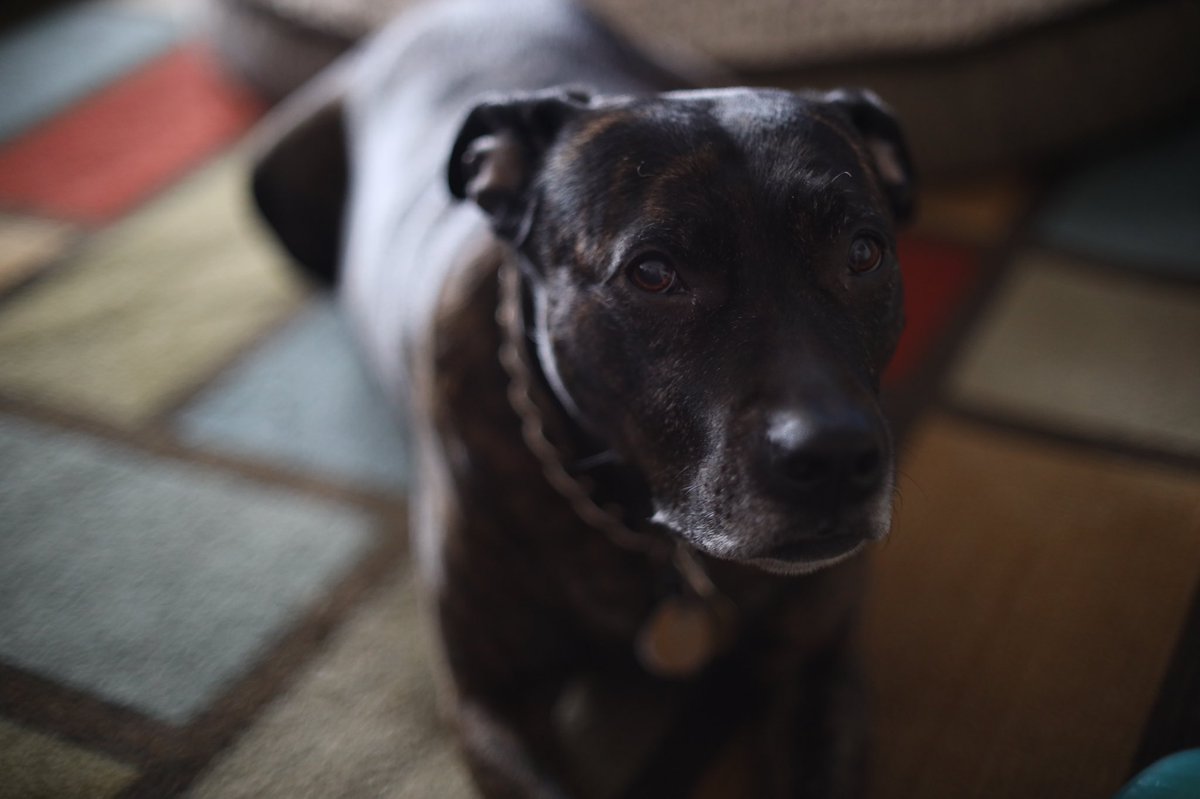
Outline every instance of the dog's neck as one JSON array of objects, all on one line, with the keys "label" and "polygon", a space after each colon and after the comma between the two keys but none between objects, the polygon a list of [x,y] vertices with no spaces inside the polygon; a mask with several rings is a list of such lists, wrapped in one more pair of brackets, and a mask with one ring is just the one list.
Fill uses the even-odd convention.
[{"label": "dog's neck", "polygon": [[582,429],[553,394],[536,354],[534,341],[528,325],[530,297],[524,286],[516,253],[507,253],[499,266],[499,301],[496,318],[502,333],[500,360],[509,378],[508,399],[521,421],[523,440],[536,457],[549,484],[570,503],[575,513],[588,525],[603,532],[617,546],[662,560],[669,560],[677,545],[665,530],[653,528],[640,510],[647,506],[645,481],[610,456],[610,451]]},{"label": "dog's neck", "polygon": [[698,554],[685,541],[646,521],[630,524],[629,518],[640,518],[635,506],[616,500],[633,492],[648,495],[644,482],[618,463],[604,466],[607,475],[577,474],[579,464],[596,459],[590,453],[607,451],[590,439],[554,396],[535,353],[535,343],[526,324],[531,301],[523,286],[516,254],[508,252],[499,266],[499,299],[496,318],[501,331],[500,360],[509,377],[508,400],[520,419],[523,440],[539,461],[546,480],[570,505],[580,519],[603,534],[617,547],[645,555],[656,562],[675,586],[659,603],[644,622],[634,645],[640,660],[649,671],[665,677],[689,676],[702,669],[732,642],[737,626],[737,611],[732,601],[715,586]]}]

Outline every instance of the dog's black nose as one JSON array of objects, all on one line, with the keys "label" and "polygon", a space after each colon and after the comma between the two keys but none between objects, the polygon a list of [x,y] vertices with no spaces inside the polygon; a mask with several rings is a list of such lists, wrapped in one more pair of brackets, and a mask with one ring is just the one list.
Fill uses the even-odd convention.
[{"label": "dog's black nose", "polygon": [[848,409],[833,415],[806,415],[795,412],[775,413],[769,421],[767,431],[768,464],[774,483],[780,491],[806,499],[816,499],[830,507],[836,507],[865,498],[879,488],[885,472],[884,442],[880,426],[866,413]]}]

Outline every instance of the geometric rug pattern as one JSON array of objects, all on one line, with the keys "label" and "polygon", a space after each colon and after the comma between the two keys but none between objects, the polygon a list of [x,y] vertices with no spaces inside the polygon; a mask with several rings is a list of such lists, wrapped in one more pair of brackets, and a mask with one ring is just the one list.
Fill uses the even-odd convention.
[{"label": "geometric rug pattern", "polygon": [[0,106],[0,138],[9,139],[111,82],[132,68],[167,49],[180,36],[177,27],[168,16],[142,14],[98,3],[50,12],[4,34],[0,39],[0,95],[6,99]]},{"label": "geometric rug pattern", "polygon": [[[0,156],[0,201],[23,210],[94,224],[112,219],[171,182],[173,178],[236,138],[261,111],[261,103],[247,92],[227,84],[207,48],[184,45],[174,49],[11,142]],[[142,146],[130,147],[130,141],[143,142]],[[169,130],[170,136],[155,135]]]},{"label": "geometric rug pattern", "polygon": [[145,422],[205,379],[258,334],[285,318],[293,310],[299,291],[251,215],[246,191],[244,158],[227,156],[172,188],[160,200],[95,235],[76,250],[50,280],[37,282],[13,297],[0,317],[0,390],[69,411],[85,410],[111,423],[129,426]]},{"label": "geometric rug pattern", "polygon": [[1200,341],[1200,283],[1194,286],[1157,283],[1129,273],[1096,271],[1079,259],[1031,250],[1016,259],[981,322],[978,332],[968,341],[949,388],[955,400],[1029,422],[1098,439],[1200,455],[1200,363],[1196,347]]},{"label": "geometric rug pattern", "polygon": [[406,446],[395,422],[395,413],[366,369],[335,303],[327,300],[312,303],[267,342],[224,373],[190,403],[174,420],[179,439],[199,448],[270,462],[281,468],[291,468],[386,491],[400,491],[407,482]]},{"label": "geometric rug pattern", "polygon": [[[249,209],[246,138],[264,106],[216,69],[207,44],[156,2],[72,4],[0,34],[0,363],[0,797],[469,797],[464,771],[439,719],[426,622],[406,544],[407,433],[360,360],[336,303],[303,287]],[[862,644],[875,701],[872,797],[1109,797],[1139,765],[1200,740],[1200,717],[1178,709],[1200,688],[1200,484],[1200,247],[1195,246],[1195,128],[1145,137],[1050,180],[1015,171],[939,182],[924,189],[920,223],[901,240],[908,326],[884,384],[901,454],[897,524],[892,538],[874,552]]]},{"label": "geometric rug pattern", "polygon": [[136,778],[137,772],[132,768],[72,745],[58,738],[24,729],[19,725],[0,720],[0,772],[6,776],[0,784],[0,799],[105,799],[116,796]]},{"label": "geometric rug pattern", "polygon": [[1117,155],[1079,171],[1053,189],[1037,222],[1037,231],[1046,244],[1103,259],[1114,260],[1140,270],[1195,280],[1200,279],[1200,266],[1196,255],[1200,248],[1200,191],[1200,124],[1193,124],[1154,135],[1143,147]]},{"label": "geometric rug pattern", "polygon": [[314,600],[362,555],[369,538],[369,521],[358,511],[291,492],[248,484],[227,473],[194,464],[146,460],[111,443],[0,418],[0,458],[7,466],[0,494],[6,522],[5,557],[0,568],[0,659],[172,724],[183,724],[208,705],[263,640],[278,636],[285,622]]},{"label": "geometric rug pattern", "polygon": [[429,668],[424,637],[427,633],[411,575],[391,577],[352,617],[318,657],[300,673],[285,695],[265,711],[234,748],[222,755],[187,795],[196,799],[289,799],[300,796],[469,797],[465,771],[452,744],[439,731],[434,684]]},{"label": "geometric rug pattern", "polygon": [[74,238],[71,226],[61,222],[0,214],[0,240],[4,241],[5,247],[0,253],[0,292],[6,291],[31,279],[57,260],[66,250]]}]

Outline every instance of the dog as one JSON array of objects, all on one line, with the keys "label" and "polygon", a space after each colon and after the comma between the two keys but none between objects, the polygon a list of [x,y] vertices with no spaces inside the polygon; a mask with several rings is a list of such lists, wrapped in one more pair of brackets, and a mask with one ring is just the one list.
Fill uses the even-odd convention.
[{"label": "dog", "polygon": [[448,0],[406,13],[273,113],[261,136],[252,189],[263,216],[310,276],[336,288],[374,372],[408,415],[415,440],[411,533],[446,675],[447,704],[474,781],[485,797],[686,796],[708,784],[731,740],[745,742],[741,787],[722,794],[762,797],[850,797],[862,791],[865,735],[852,633],[865,577],[862,551],[890,530],[894,451],[878,402],[880,379],[904,325],[894,230],[912,213],[913,171],[898,122],[868,90],[797,91],[703,87],[624,42],[590,13],[559,0]]}]

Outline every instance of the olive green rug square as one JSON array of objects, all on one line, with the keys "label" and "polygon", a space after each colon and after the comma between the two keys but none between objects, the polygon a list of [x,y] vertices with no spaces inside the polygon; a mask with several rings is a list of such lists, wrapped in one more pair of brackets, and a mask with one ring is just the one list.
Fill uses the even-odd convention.
[{"label": "olive green rug square", "polygon": [[246,161],[235,156],[224,158],[124,222],[90,240],[55,277],[12,299],[0,316],[0,393],[127,427],[144,423],[195,387],[256,336],[297,307],[301,293],[277,249],[267,242],[249,207]]}]

